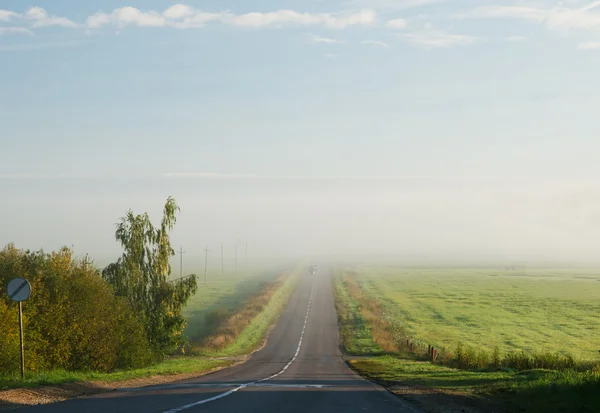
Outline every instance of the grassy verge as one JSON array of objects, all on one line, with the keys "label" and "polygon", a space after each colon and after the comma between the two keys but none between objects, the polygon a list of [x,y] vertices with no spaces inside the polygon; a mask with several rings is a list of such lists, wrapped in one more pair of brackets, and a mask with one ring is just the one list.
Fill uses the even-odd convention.
[{"label": "grassy verge", "polygon": [[264,341],[270,328],[275,325],[278,318],[289,299],[299,280],[300,270],[296,269],[278,278],[273,282],[265,284],[260,293],[246,302],[239,311],[228,317],[215,332],[215,333],[196,345],[192,344],[191,351],[195,354],[214,356],[237,356],[247,354],[257,349]]},{"label": "grassy verge", "polygon": [[260,294],[266,285],[272,283],[286,270],[281,268],[262,266],[240,268],[237,272],[209,273],[206,286],[202,275],[199,280],[199,290],[191,299],[184,311],[184,315],[188,322],[185,333],[192,343],[201,342],[213,334],[227,318],[242,309],[250,299]]},{"label": "grassy verge", "polygon": [[92,372],[69,372],[65,371],[31,372],[26,373],[25,379],[21,380],[20,376],[8,376],[0,375],[0,390],[4,390],[12,388],[31,387],[35,387],[43,385],[56,385],[70,383],[96,381],[123,381],[133,379],[165,375],[171,375],[189,373],[201,373],[210,371],[216,368],[225,367],[232,364],[232,361],[224,360],[213,360],[205,358],[183,357],[177,356],[152,366],[145,368],[122,371],[118,371],[110,373]]},{"label": "grassy verge", "polygon": [[[362,375],[385,386],[431,411],[437,411],[438,404],[455,406],[457,412],[467,406],[483,412],[491,411],[524,412],[538,413],[547,412],[598,412],[600,407],[600,381],[598,374],[567,371],[563,372],[543,370],[532,370],[521,372],[497,372],[460,370],[415,360],[393,356],[380,356],[371,358],[350,361],[351,366]],[[406,386],[412,387],[411,391],[406,391]],[[435,389],[433,393],[425,389]]]},{"label": "grassy verge", "polygon": [[[581,372],[570,370],[559,371],[539,370],[516,371],[507,368],[502,371],[478,370],[461,370],[424,361],[398,344],[393,335],[394,329],[381,318],[376,317],[377,304],[372,297],[365,297],[356,284],[338,274],[335,280],[336,303],[340,328],[341,345],[350,356],[349,364],[360,374],[385,386],[396,393],[416,403],[426,411],[435,412],[471,411],[476,412],[591,412],[600,411],[600,374],[596,371]],[[351,355],[360,357],[352,359]]]},{"label": "grassy verge", "polygon": [[[269,330],[275,323],[299,280],[299,271],[291,271],[269,282],[275,278],[268,273],[258,281],[246,279],[245,291],[255,291],[255,297],[245,295],[246,301],[241,301],[244,296],[236,295],[241,304],[239,310],[231,314],[216,331],[212,337],[217,337],[226,331],[229,335],[223,346],[204,347],[192,348],[191,354],[183,356],[173,356],[161,363],[145,368],[111,372],[113,373],[52,371],[46,372],[28,372],[24,380],[17,376],[0,374],[0,390],[28,387],[97,381],[116,382],[149,377],[196,373],[200,374],[232,365],[236,360],[213,359],[218,356],[228,357],[245,355],[258,348],[264,340]],[[259,287],[247,288],[252,282]]]}]

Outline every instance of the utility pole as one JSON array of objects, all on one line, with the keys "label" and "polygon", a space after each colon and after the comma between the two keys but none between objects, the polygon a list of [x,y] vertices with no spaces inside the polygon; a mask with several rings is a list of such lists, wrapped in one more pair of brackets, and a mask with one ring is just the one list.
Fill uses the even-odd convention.
[{"label": "utility pole", "polygon": [[248,244],[246,241],[245,246],[245,261],[247,261],[248,255]]},{"label": "utility pole", "polygon": [[235,264],[235,270],[237,273],[238,261],[238,245],[236,242],[236,247]]},{"label": "utility pole", "polygon": [[205,252],[205,270],[204,285],[208,284],[207,283],[207,261],[208,253],[209,251],[207,246],[204,250]]},{"label": "utility pole", "polygon": [[222,276],[224,273],[224,247],[222,243],[221,245],[221,268]]},{"label": "utility pole", "polygon": [[184,248],[180,247],[180,252],[179,250],[180,258],[180,278],[184,277],[183,276],[183,254],[186,253],[183,249]]}]

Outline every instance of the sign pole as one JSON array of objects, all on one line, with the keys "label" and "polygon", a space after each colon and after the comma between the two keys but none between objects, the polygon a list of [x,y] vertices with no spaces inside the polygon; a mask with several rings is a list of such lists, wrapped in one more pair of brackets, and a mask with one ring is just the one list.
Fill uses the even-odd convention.
[{"label": "sign pole", "polygon": [[30,297],[31,291],[31,285],[25,278],[15,278],[9,282],[6,292],[11,300],[18,302],[19,324],[20,339],[21,373],[21,378],[24,379],[25,368],[24,349],[24,338],[22,302]]},{"label": "sign pole", "polygon": [[22,303],[20,300],[18,304],[19,312],[19,316],[20,338],[20,342],[21,364],[21,376],[23,380],[24,378],[25,367],[24,352],[24,334],[23,330],[22,309]]}]

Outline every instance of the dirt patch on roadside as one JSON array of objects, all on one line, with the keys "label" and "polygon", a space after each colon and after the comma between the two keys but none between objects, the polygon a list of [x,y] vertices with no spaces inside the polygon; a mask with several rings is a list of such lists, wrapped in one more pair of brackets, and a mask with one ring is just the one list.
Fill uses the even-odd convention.
[{"label": "dirt patch on roadside", "polygon": [[69,399],[114,391],[126,388],[134,388],[171,383],[184,380],[196,378],[240,364],[246,361],[246,356],[229,365],[222,366],[203,372],[151,376],[120,381],[94,381],[56,385],[48,385],[35,388],[22,388],[0,391],[0,410],[4,411],[37,405],[60,402]]}]

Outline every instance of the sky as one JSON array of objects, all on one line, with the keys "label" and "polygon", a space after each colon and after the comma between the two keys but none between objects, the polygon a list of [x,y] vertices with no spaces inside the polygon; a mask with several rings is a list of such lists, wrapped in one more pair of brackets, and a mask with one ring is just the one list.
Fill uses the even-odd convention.
[{"label": "sky", "polygon": [[175,196],[182,210],[172,240],[187,251],[186,259],[201,261],[205,245],[216,252],[225,243],[231,255],[236,243],[248,243],[250,256],[363,256],[427,260],[447,258],[467,259],[589,261],[600,257],[600,67],[600,1],[351,0],[159,1],[0,0],[0,244],[15,243],[19,248],[52,250],[67,244],[107,264],[121,253],[114,239],[114,223],[129,209],[149,213],[157,223],[166,197]]}]

